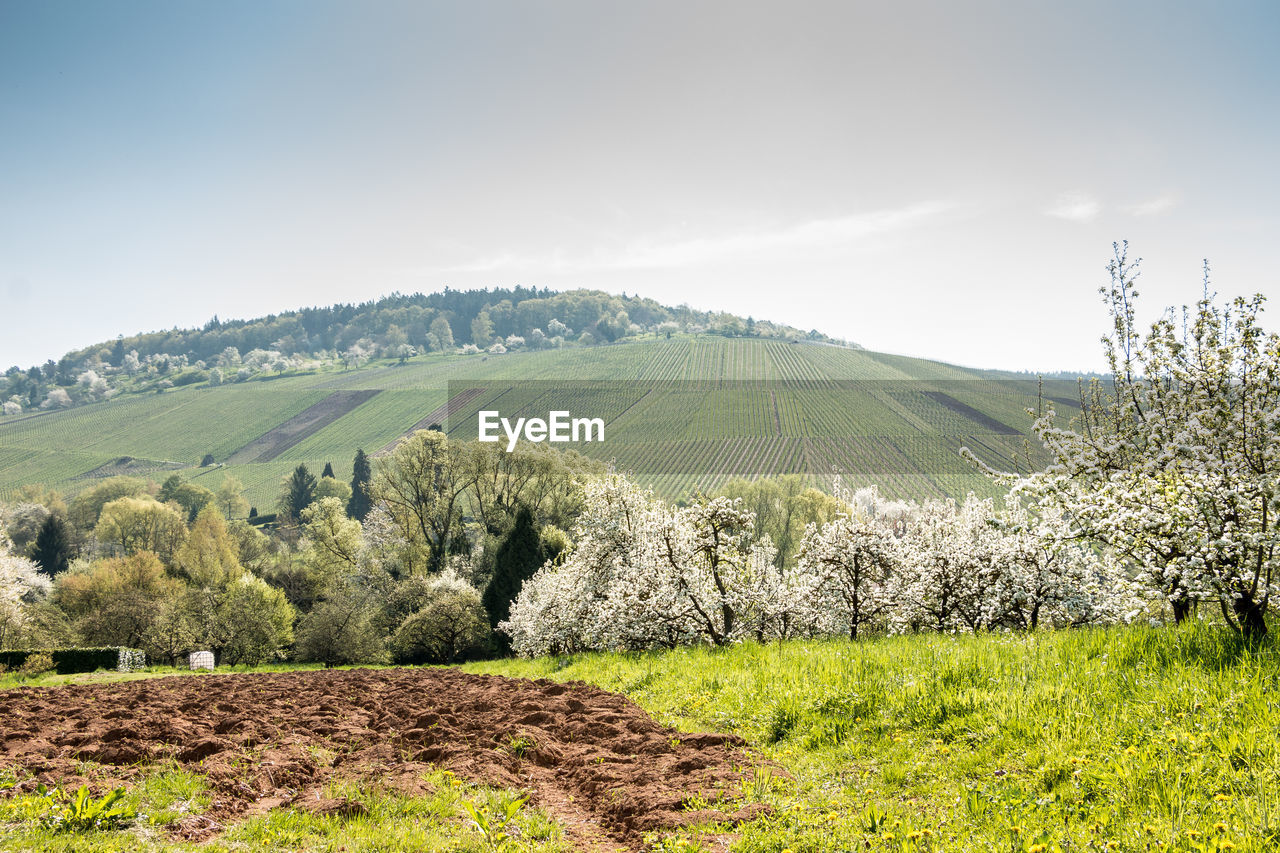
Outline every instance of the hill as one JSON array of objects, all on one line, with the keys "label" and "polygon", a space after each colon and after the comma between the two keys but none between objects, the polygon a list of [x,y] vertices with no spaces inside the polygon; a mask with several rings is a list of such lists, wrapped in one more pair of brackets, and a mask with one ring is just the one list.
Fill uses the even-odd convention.
[{"label": "hill", "polygon": [[428,352],[447,353],[459,349],[538,349],[608,344],[648,334],[682,332],[832,342],[823,334],[722,312],[698,311],[687,306],[667,307],[649,299],[582,289],[559,292],[518,287],[404,295],[396,293],[373,302],[305,308],[250,320],[221,321],[216,315],[204,327],[143,333],[95,344],[25,370],[14,364],[0,376],[0,416],[35,408],[58,408],[98,401],[122,392],[160,389],[203,381],[242,380],[263,373],[279,373],[338,362],[350,367],[380,356],[402,360]]},{"label": "hill", "polygon": [[[230,474],[244,481],[250,501],[264,510],[274,505],[281,477],[301,462],[316,471],[331,461],[339,478],[350,478],[350,462],[357,447],[374,453],[444,410],[449,387],[484,386],[491,397],[505,389],[590,380],[636,383],[634,390],[662,380],[701,383],[671,392],[661,405],[622,406],[611,419],[608,442],[575,446],[586,454],[613,460],[668,497],[715,485],[729,478],[795,472],[828,477],[835,466],[853,483],[878,483],[897,496],[959,495],[987,484],[956,455],[964,443],[1010,465],[1023,449],[1030,421],[1023,409],[1036,404],[1037,383],[930,361],[823,344],[709,335],[651,335],[610,345],[502,353],[432,354],[372,361],[358,368],[326,363],[214,385],[209,380],[142,393],[127,393],[89,406],[0,417],[0,498],[11,497],[22,484],[39,482],[73,493],[97,478],[126,473],[162,478],[174,470],[212,489]],[[452,437],[475,437],[474,411],[486,398],[472,395],[471,406],[447,425]],[[198,467],[207,455],[215,465]],[[1072,390],[1057,395],[1068,403]]]}]

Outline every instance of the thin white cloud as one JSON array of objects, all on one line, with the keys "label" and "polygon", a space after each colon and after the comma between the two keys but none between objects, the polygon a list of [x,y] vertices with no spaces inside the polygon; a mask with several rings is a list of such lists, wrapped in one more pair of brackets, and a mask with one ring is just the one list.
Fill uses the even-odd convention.
[{"label": "thin white cloud", "polygon": [[1052,207],[1044,211],[1046,215],[1077,222],[1087,222],[1092,220],[1100,213],[1102,206],[1098,200],[1086,193],[1074,191],[1061,194]]},{"label": "thin white cloud", "polygon": [[954,208],[950,202],[932,201],[901,208],[810,221],[784,226],[773,230],[683,239],[637,241],[616,250],[599,249],[588,253],[576,255],[559,250],[540,255],[520,256],[506,253],[447,268],[442,272],[471,273],[514,271],[536,271],[565,274],[589,272],[679,268],[729,261],[752,261],[787,258],[802,253],[809,254],[854,248],[868,238],[917,226]]},{"label": "thin white cloud", "polygon": [[1136,217],[1153,216],[1163,214],[1173,209],[1180,202],[1177,193],[1167,192],[1153,199],[1124,208],[1124,212]]}]

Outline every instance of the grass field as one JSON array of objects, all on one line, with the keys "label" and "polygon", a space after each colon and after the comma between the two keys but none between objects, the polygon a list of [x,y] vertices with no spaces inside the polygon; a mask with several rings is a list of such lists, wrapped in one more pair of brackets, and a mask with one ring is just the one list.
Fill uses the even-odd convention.
[{"label": "grass field", "polygon": [[46,795],[0,797],[0,850],[26,853],[38,851],[65,851],[69,853],[123,853],[127,851],[325,851],[458,851],[464,853],[500,850],[563,853],[569,850],[560,828],[541,811],[522,805],[502,834],[514,840],[493,842],[497,832],[481,833],[471,815],[504,814],[508,806],[521,800],[521,793],[467,785],[448,772],[432,774],[421,781],[434,792],[430,796],[412,797],[336,783],[325,792],[329,797],[358,804],[359,813],[351,816],[316,814],[296,809],[279,809],[243,821],[212,840],[188,844],[165,836],[165,826],[206,809],[211,799],[205,780],[198,774],[178,768],[166,768],[150,774],[119,801],[134,816],[128,829],[75,832],[57,830],[43,824],[60,807]]},{"label": "grass field", "polygon": [[[1269,851],[1280,845],[1280,652],[1273,642],[1252,650],[1215,627],[1194,624],[1183,629],[1137,627],[1040,633],[1022,636],[908,636],[851,643],[837,640],[637,654],[594,654],[555,659],[493,661],[467,665],[468,671],[591,683],[626,694],[661,721],[685,731],[729,731],[744,736],[762,759],[745,786],[744,800],[768,804],[773,813],[737,828],[707,824],[661,841],[655,850],[711,850],[722,841],[739,853],[833,853],[856,850],[919,851]],[[486,790],[430,779],[433,795],[416,799],[350,789],[337,792],[365,804],[369,814],[345,821],[282,810],[237,825],[204,849],[355,850],[484,849],[555,850],[563,847],[560,833],[542,814],[527,812],[528,834],[519,844],[487,845],[468,820],[462,801],[508,803],[514,792]],[[157,826],[58,836],[38,826],[45,801],[26,795],[0,799],[1,850],[66,850],[187,849],[165,841]],[[128,800],[159,825],[202,808],[203,785],[198,775],[159,768]],[[48,676],[34,684],[134,676]]]},{"label": "grass field", "polygon": [[1139,851],[1276,850],[1280,846],[1280,655],[1274,644],[1251,651],[1219,629],[1191,625],[1188,629],[1130,627],[1014,636],[909,636],[859,643],[833,641],[627,655],[586,655],[556,660],[510,661],[472,665],[476,671],[587,682],[624,692],[663,721],[685,729],[740,733],[777,764],[777,771],[759,771],[749,795],[774,806],[774,815],[750,826],[733,848],[744,853],[830,853],[865,849],[891,851]]},{"label": "grass field", "polygon": [[[388,362],[206,387],[197,385],[123,397],[75,409],[0,419],[0,501],[25,483],[42,482],[72,493],[127,457],[148,462],[158,472],[181,465],[211,488],[229,473],[246,483],[250,502],[264,512],[276,503],[280,477],[301,462],[318,471],[329,461],[344,477],[357,447],[374,454],[443,404],[449,383],[489,383],[495,388],[523,388],[531,408],[546,387],[587,380],[715,383],[642,399],[618,400],[618,409],[602,409],[611,419],[607,443],[576,448],[617,464],[670,498],[696,487],[713,488],[730,477],[804,472],[820,481],[837,468],[855,485],[878,483],[891,495],[918,498],[988,490],[988,484],[955,454],[962,444],[984,448],[991,460],[1004,463],[1021,448],[1030,424],[1024,408],[1035,404],[1035,382],[987,381],[997,375],[918,359],[834,347],[752,339],[677,336],[598,347],[487,355],[420,356],[403,365]],[[291,445],[267,461],[255,461],[254,442],[338,391],[381,391],[335,418],[304,428]],[[207,453],[223,468],[193,470]],[[478,399],[464,413],[472,417],[483,400]],[[454,428],[450,434],[465,439],[467,430]]]}]

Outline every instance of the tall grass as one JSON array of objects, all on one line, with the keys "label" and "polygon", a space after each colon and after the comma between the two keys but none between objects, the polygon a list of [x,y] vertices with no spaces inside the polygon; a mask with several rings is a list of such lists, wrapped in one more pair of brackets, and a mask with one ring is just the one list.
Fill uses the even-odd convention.
[{"label": "tall grass", "polygon": [[1280,651],[1273,642],[1252,648],[1220,627],[1195,624],[1180,628],[1123,627],[1014,635],[889,637],[856,644],[838,640],[677,650],[665,653],[580,655],[570,658],[496,662],[470,667],[510,675],[586,681],[628,694],[664,721],[688,730],[736,731],[789,772],[748,787],[748,796],[774,806],[774,815],[745,829],[735,848],[745,851],[930,850],[1157,850],[1280,850]]},{"label": "tall grass", "polygon": [[[183,769],[159,767],[135,782],[123,801],[136,816],[124,829],[63,832],[50,828],[45,818],[54,800],[44,794],[7,792],[15,777],[0,770],[0,851],[11,853],[235,853],[263,851],[346,851],[350,853],[415,853],[443,851],[458,853],[567,853],[571,848],[562,830],[543,810],[520,804],[520,792],[468,785],[447,771],[435,771],[422,778],[423,792],[413,797],[368,784],[360,785],[339,780],[328,783],[323,794],[349,803],[353,808],[343,814],[316,814],[294,806],[280,808],[228,825],[222,834],[202,843],[183,842],[169,831],[177,821],[206,812],[215,796],[202,775]],[[514,814],[514,820],[503,825],[505,840],[479,831],[471,815]]]}]

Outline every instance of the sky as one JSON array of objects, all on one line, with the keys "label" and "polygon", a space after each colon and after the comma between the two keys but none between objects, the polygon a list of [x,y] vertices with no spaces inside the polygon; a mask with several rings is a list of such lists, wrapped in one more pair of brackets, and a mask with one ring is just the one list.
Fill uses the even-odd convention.
[{"label": "sky", "polygon": [[[1200,298],[1205,258],[1219,295],[1280,294],[1280,5],[1273,2],[776,2],[432,2],[0,0],[0,367],[32,364],[119,335],[403,293],[518,285],[600,289],[819,329],[870,348],[980,367],[1053,371],[1100,370],[1107,319],[1099,293],[1116,240],[1142,259],[1139,318]],[[1272,304],[1265,327],[1280,328],[1280,304]]]}]

